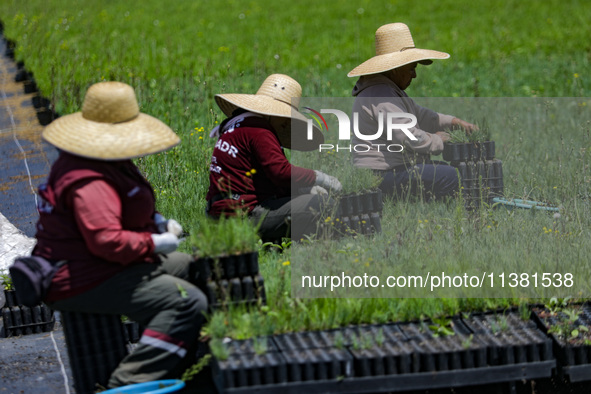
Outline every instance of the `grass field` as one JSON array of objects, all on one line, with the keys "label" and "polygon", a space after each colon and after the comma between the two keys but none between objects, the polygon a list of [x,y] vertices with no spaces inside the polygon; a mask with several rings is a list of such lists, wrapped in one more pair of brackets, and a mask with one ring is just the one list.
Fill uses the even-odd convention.
[{"label": "grass field", "polygon": [[[477,120],[486,115],[504,168],[507,195],[545,200],[564,207],[560,218],[523,211],[508,212],[484,208],[470,215],[458,204],[430,204],[407,202],[387,205],[383,220],[384,231],[373,244],[386,245],[396,258],[384,258],[381,248],[362,247],[363,258],[404,268],[423,262],[462,267],[476,267],[499,264],[536,269],[538,263],[560,270],[574,265],[582,276],[590,274],[586,261],[591,251],[589,207],[591,172],[589,107],[591,44],[591,7],[584,1],[452,1],[422,2],[400,1],[273,1],[243,2],[183,1],[165,2],[153,0],[134,1],[4,0],[0,5],[0,15],[6,37],[18,43],[16,55],[33,72],[41,93],[52,101],[58,113],[65,114],[79,110],[87,86],[102,80],[118,80],[134,85],[143,111],[166,121],[180,136],[183,144],[168,152],[137,160],[156,190],[159,208],[166,216],[176,218],[190,231],[197,232],[203,221],[204,196],[208,186],[208,168],[214,142],[207,137],[210,129],[223,118],[213,99],[215,93],[232,92],[254,93],[268,73],[285,73],[300,81],[307,97],[349,97],[355,81],[346,77],[347,72],[374,54],[374,32],[380,25],[401,20],[409,25],[417,46],[449,52],[452,58],[418,69],[418,77],[407,91],[412,98],[445,97],[445,101],[431,102],[444,108],[466,97],[486,109],[485,113],[467,112]],[[509,293],[504,299],[461,298],[397,299],[295,299],[290,296],[291,257],[289,247],[286,252],[262,252],[262,268],[268,290],[269,306],[248,313],[242,310],[212,315],[207,331],[216,338],[228,335],[240,337],[297,329],[333,327],[340,324],[408,319],[519,304]],[[502,115],[530,113],[531,97],[581,97],[540,107],[540,115],[508,118]],[[337,253],[353,262],[358,258],[344,240],[314,249]],[[495,106],[506,106],[500,117]],[[522,97],[517,103],[505,97]],[[564,114],[561,104],[570,109]]]}]

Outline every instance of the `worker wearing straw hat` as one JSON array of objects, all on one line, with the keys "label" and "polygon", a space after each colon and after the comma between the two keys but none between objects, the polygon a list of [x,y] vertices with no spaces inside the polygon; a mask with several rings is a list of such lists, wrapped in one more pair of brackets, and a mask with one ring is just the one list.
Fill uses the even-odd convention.
[{"label": "worker wearing straw hat", "polygon": [[[405,92],[416,75],[417,64],[429,65],[435,59],[448,59],[450,54],[433,50],[416,48],[408,26],[402,23],[393,23],[382,26],[376,31],[375,40],[376,55],[355,68],[347,76],[359,78],[352,93],[356,97],[353,112],[359,113],[359,131],[374,134],[379,128],[380,117],[390,113],[408,113],[416,116],[417,122],[416,126],[407,128],[416,139],[411,139],[401,130],[393,130],[393,140],[385,140],[387,132],[375,141],[362,141],[372,147],[366,152],[355,152],[353,158],[354,166],[373,169],[383,177],[381,188],[386,194],[393,194],[399,197],[406,192],[413,194],[421,194],[428,199],[453,195],[458,190],[459,182],[455,168],[444,163],[431,161],[429,156],[441,153],[443,149],[443,143],[449,140],[449,134],[445,131],[453,127],[460,127],[470,132],[478,127],[453,116],[442,114],[416,104]],[[403,147],[403,151],[395,150],[379,149],[381,144],[397,144]],[[395,124],[409,123],[411,118],[400,117],[393,120]]]},{"label": "worker wearing straw hat", "polygon": [[[307,119],[297,109],[302,90],[299,83],[287,75],[273,74],[266,78],[256,94],[219,94],[215,96],[216,103],[227,117],[211,134],[219,138],[215,146],[210,167],[210,186],[207,195],[207,211],[210,216],[231,215],[238,210],[246,211],[254,221],[260,224],[259,233],[264,240],[280,240],[283,236],[298,239],[305,234],[316,233],[316,224],[322,212],[328,212],[333,203],[332,199],[323,197],[328,192],[337,192],[341,190],[341,184],[337,179],[322,172],[291,165],[284,154],[283,149],[312,150],[324,141],[318,128],[313,128],[313,139],[305,138]],[[303,194],[296,195],[300,189],[307,189]],[[292,198],[292,185],[295,193]]]},{"label": "worker wearing straw hat", "polygon": [[154,380],[170,376],[190,358],[204,320],[202,312],[207,309],[207,300],[200,290],[187,281],[191,256],[176,252],[182,227],[175,221],[166,219],[156,211],[153,189],[130,159],[168,150],[180,142],[178,136],[166,125],[154,117],[141,113],[132,86],[117,82],[102,82],[92,85],[87,91],[81,111],[56,119],[43,131],[43,138],[60,150],[60,156],[52,166],[47,182],[39,188],[39,217],[36,236],[38,241],[32,253],[55,263],[64,260],[68,262],[57,270],[45,300],[53,309],[77,312],[125,315],[145,328],[138,345],[121,363],[111,376],[109,386],[113,387]]}]

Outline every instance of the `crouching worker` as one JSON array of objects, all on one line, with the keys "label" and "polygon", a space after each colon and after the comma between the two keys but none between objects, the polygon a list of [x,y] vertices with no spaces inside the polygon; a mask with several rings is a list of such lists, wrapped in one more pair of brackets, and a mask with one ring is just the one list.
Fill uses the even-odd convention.
[{"label": "crouching worker", "polygon": [[[447,59],[450,55],[446,53],[427,49],[416,48],[408,26],[402,23],[393,23],[382,26],[376,31],[375,40],[376,55],[349,72],[348,77],[359,77],[353,91],[354,101],[353,112],[360,114],[359,129],[368,134],[372,134],[381,127],[385,114],[399,114],[391,120],[396,124],[411,123],[408,113],[415,117],[413,125],[403,129],[395,129],[389,141],[389,133],[384,133],[374,141],[361,141],[356,137],[353,142],[368,144],[370,149],[352,154],[355,167],[372,169],[383,178],[379,188],[387,195],[393,195],[398,198],[408,195],[421,195],[427,200],[438,200],[453,196],[457,193],[460,181],[455,168],[446,163],[432,160],[430,156],[440,154],[450,137],[447,131],[453,127],[462,128],[470,133],[478,127],[456,117],[439,113],[419,105],[407,95],[405,91],[416,76],[416,68],[418,64],[428,65],[437,59]],[[391,150],[379,148],[390,144],[401,148]]]},{"label": "crouching worker", "polygon": [[165,378],[182,366],[181,362],[193,350],[204,320],[203,312],[207,307],[206,296],[197,288],[186,280],[191,256],[175,252],[179,244],[180,226],[175,220],[167,220],[155,211],[155,199],[153,189],[130,159],[167,150],[180,142],[178,136],[166,125],[157,119],[140,112],[133,88],[120,82],[102,82],[91,86],[86,93],[82,111],[59,118],[46,127],[42,137],[60,150],[60,156],[52,166],[47,183],[39,188],[40,203],[34,254],[55,262],[66,260],[55,275],[45,301],[54,309],[75,312],[124,315],[146,327],[136,349],[123,360],[111,376],[108,386],[113,387]]},{"label": "crouching worker", "polygon": [[297,240],[306,235],[316,233],[319,218],[335,207],[335,200],[327,196],[329,192],[338,192],[343,188],[337,179],[322,172],[291,165],[284,154],[283,148],[299,150],[312,150],[324,141],[319,129],[314,128],[312,141],[306,138],[306,119],[297,109],[302,90],[299,83],[287,75],[273,74],[266,78],[256,94],[218,94],[215,98],[217,104],[227,117],[212,133],[211,137],[219,137],[213,152],[210,168],[210,186],[206,197],[208,216],[232,215],[239,211],[245,211],[259,227],[259,234],[263,240],[275,241],[287,236]]}]

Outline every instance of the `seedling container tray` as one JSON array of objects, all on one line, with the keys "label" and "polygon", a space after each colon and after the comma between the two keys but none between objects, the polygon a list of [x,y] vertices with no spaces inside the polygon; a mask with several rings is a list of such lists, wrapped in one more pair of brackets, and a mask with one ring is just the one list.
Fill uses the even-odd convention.
[{"label": "seedling container tray", "polygon": [[259,273],[258,258],[258,252],[250,252],[237,255],[233,255],[212,257],[205,257],[199,258],[193,263],[195,266],[193,275],[198,274],[197,280],[206,280],[215,279],[213,280],[230,279],[240,277],[257,275]]},{"label": "seedling container tray", "polygon": [[444,149],[442,154],[444,160],[452,162],[464,162],[468,161],[491,160],[495,158],[496,149],[495,148],[495,141],[484,141],[480,142],[460,143],[448,143],[444,144]]},{"label": "seedling container tray", "polygon": [[[253,355],[249,345],[239,346],[249,354],[230,353],[232,361],[226,360],[217,364],[218,386],[221,392],[283,392],[289,393],[362,392],[390,392],[465,386],[495,383],[509,383],[524,379],[549,378],[556,367],[556,361],[553,356],[551,342],[531,321],[522,321],[516,313],[498,315],[503,317],[508,331],[492,332],[490,323],[497,314],[476,314],[466,318],[454,317],[448,323],[456,334],[451,336],[434,335],[432,322],[356,326],[332,330],[284,334],[267,338],[269,343],[274,342],[276,347],[268,345],[269,353],[274,355],[272,367],[281,369],[274,376],[284,376],[281,361],[285,362],[286,380],[271,384],[257,383],[266,366],[249,367],[243,372],[239,372],[239,360],[255,357],[258,363],[265,361],[259,356]],[[231,384],[225,384],[224,378],[228,373],[232,369]],[[238,384],[238,375],[243,383],[248,381],[248,387]],[[250,377],[249,373],[258,373],[259,377]]]},{"label": "seedling container tray", "polygon": [[[561,338],[555,333],[549,333],[558,364],[559,370],[559,375],[566,377],[572,382],[586,381],[591,380],[591,346],[584,343],[571,343],[568,339],[575,340],[570,338],[565,339]],[[532,308],[532,318],[541,330],[547,333],[554,327],[560,325],[564,325],[567,318],[566,314],[560,310],[553,314],[544,306],[540,305]],[[591,329],[591,305],[587,303],[586,304],[572,305],[568,308],[574,307],[579,308],[580,313],[577,320],[570,325],[565,325],[565,330],[570,333],[572,329],[579,328],[579,326],[584,326]]]},{"label": "seedling container tray", "polygon": [[235,305],[242,304],[251,305],[259,303],[266,304],[266,297],[264,285],[264,280],[261,274],[253,277],[235,278],[228,280],[223,279],[219,281],[215,281],[211,280],[207,282],[205,289],[202,289],[207,297],[210,311],[230,304]]},{"label": "seedling container tray", "polygon": [[36,333],[52,331],[55,325],[55,321],[53,312],[46,304],[40,304],[33,307],[28,307],[21,305],[15,305],[9,308],[7,307],[2,308],[1,313],[4,325],[4,337],[16,337]]},{"label": "seedling container tray", "polygon": [[220,392],[229,393],[266,393],[299,394],[303,392],[312,394],[331,393],[359,393],[394,392],[480,385],[512,382],[522,380],[529,380],[549,377],[555,365],[554,360],[536,363],[530,363],[451,371],[429,372],[395,375],[359,377],[322,381],[310,381],[253,386],[226,388],[220,388]]},{"label": "seedling container tray", "polygon": [[381,216],[383,208],[383,198],[381,190],[377,190],[359,194],[348,194],[340,197],[336,213],[332,223],[335,231],[330,230],[333,236],[338,237],[344,235],[359,235],[357,234],[369,235],[381,232]]},{"label": "seedling container tray", "polygon": [[125,332],[120,316],[69,312],[61,311],[62,319],[70,363],[77,393],[94,393],[96,383],[106,388],[110,376],[120,362],[128,353],[126,343]]},{"label": "seedling container tray", "polygon": [[224,345],[227,349],[230,356],[237,355],[252,355],[257,354],[256,347],[257,349],[256,342],[264,342],[265,344],[266,352],[272,353],[275,352],[279,352],[276,343],[273,337],[261,337],[257,338],[253,338],[244,340],[232,340]]}]

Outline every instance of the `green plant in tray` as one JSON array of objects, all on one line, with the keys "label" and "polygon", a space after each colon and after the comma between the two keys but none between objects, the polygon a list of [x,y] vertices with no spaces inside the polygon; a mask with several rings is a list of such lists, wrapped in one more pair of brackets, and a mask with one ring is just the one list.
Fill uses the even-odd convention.
[{"label": "green plant in tray", "polygon": [[201,220],[197,229],[191,232],[190,242],[196,253],[199,257],[212,257],[224,255],[238,254],[250,252],[257,250],[258,244],[260,239],[257,234],[257,227],[244,215],[240,214],[232,217],[222,217],[218,220],[204,218]]},{"label": "green plant in tray", "polygon": [[14,290],[14,286],[10,275],[6,270],[2,270],[0,274],[0,280],[5,290],[9,291]]},{"label": "green plant in tray", "polygon": [[465,143],[469,142],[469,138],[464,129],[453,129],[448,132],[450,136],[448,143]]}]

